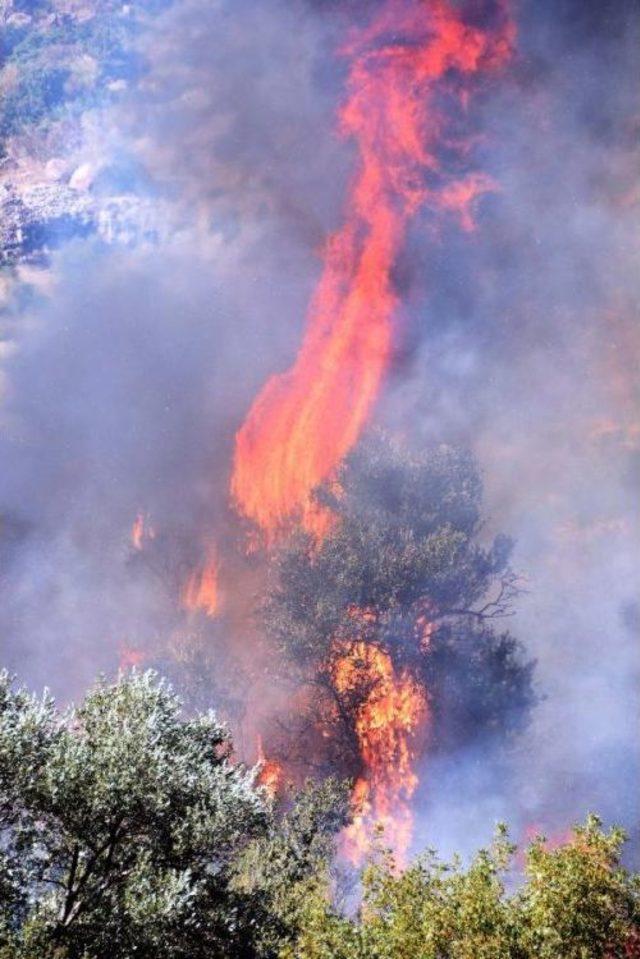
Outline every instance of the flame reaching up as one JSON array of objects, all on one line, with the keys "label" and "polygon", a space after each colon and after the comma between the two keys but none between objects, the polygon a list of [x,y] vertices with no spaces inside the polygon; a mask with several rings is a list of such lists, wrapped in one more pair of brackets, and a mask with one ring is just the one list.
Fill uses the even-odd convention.
[{"label": "flame reaching up", "polygon": [[307,528],[321,536],[328,520],[311,502],[312,489],[329,477],[357,440],[378,393],[392,350],[392,317],[398,302],[390,276],[410,219],[422,204],[456,214],[464,230],[472,230],[474,199],[492,187],[488,178],[476,173],[449,180],[440,168],[439,145],[455,146],[444,135],[445,120],[438,108],[437,95],[453,70],[460,80],[459,100],[466,107],[469,92],[461,87],[463,78],[498,65],[508,57],[513,28],[506,14],[497,15],[498,26],[488,31],[464,24],[457,6],[444,0],[390,0],[370,27],[354,35],[343,51],[350,61],[347,96],[340,113],[340,132],[356,140],[360,162],[347,199],[344,224],[326,243],[323,272],[309,309],[307,330],[298,356],[291,370],[268,380],[237,435],[231,486],[232,495],[240,511],[257,523],[271,539],[289,518],[301,518]]},{"label": "flame reaching up", "polygon": [[204,569],[193,572],[187,581],[182,594],[182,605],[190,612],[203,611],[208,617],[214,617],[219,611],[218,565],[215,556],[211,556]]},{"label": "flame reaching up", "polygon": [[370,691],[358,708],[355,725],[361,757],[365,772],[356,782],[352,799],[358,812],[354,821],[344,832],[343,851],[351,862],[358,864],[367,852],[375,825],[384,827],[384,843],[393,849],[399,863],[404,861],[412,838],[413,820],[410,801],[418,784],[418,778],[413,768],[415,738],[428,722],[428,707],[424,691],[406,672],[397,675],[387,651],[360,641],[347,645],[335,664],[333,680],[337,692],[346,692],[361,684]]}]

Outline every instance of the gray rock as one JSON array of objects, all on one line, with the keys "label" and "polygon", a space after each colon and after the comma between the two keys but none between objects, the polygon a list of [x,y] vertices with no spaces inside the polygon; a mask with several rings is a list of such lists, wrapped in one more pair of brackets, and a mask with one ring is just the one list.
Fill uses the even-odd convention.
[{"label": "gray rock", "polygon": [[169,235],[171,218],[168,211],[153,198],[142,198],[132,194],[109,197],[96,197],[85,191],[75,190],[62,183],[38,183],[18,189],[15,184],[6,182],[0,186],[0,263],[41,262],[53,248],[68,240],[93,234],[109,245],[133,246],[142,243],[157,243]]}]

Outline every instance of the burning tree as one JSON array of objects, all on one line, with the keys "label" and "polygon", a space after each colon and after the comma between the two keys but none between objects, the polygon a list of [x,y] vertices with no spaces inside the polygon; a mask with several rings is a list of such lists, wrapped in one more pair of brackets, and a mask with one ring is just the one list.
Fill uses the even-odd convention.
[{"label": "burning tree", "polygon": [[385,822],[391,841],[401,850],[407,847],[410,822],[409,800],[417,785],[413,760],[425,750],[452,750],[486,734],[503,738],[520,729],[534,700],[531,666],[517,641],[505,630],[497,630],[495,621],[510,614],[519,583],[509,564],[512,542],[500,534],[487,544],[482,541],[481,482],[477,466],[469,452],[442,446],[415,455],[380,434],[372,436],[347,458],[332,482],[317,489],[317,503],[334,516],[329,531],[321,541],[298,529],[273,556],[270,593],[263,612],[267,631],[279,649],[287,674],[294,677],[296,718],[285,720],[280,747],[289,765],[348,776],[356,780],[355,796],[365,808],[365,818]]},{"label": "burning tree", "polygon": [[[410,816],[407,802],[418,782],[411,768],[413,745],[429,725],[430,705],[423,681],[434,624],[465,614],[481,623],[508,604],[514,581],[506,571],[507,543],[499,539],[489,551],[471,545],[478,529],[476,483],[464,458],[442,462],[440,481],[461,480],[450,504],[446,493],[427,503],[412,485],[422,482],[420,461],[410,464],[396,494],[387,482],[393,463],[378,461],[370,478],[360,469],[354,448],[368,422],[394,351],[394,318],[400,297],[393,274],[411,222],[422,208],[435,224],[453,215],[465,232],[474,232],[476,201],[495,188],[492,179],[469,166],[470,132],[453,134],[457,121],[463,131],[469,100],[480,79],[503,67],[510,57],[515,28],[507,6],[498,3],[492,17],[479,18],[447,0],[428,3],[382,3],[366,26],[354,28],[339,50],[348,62],[344,95],[339,111],[339,132],[356,143],[357,165],[344,204],[344,220],[324,243],[322,272],[309,306],[305,336],[293,366],[267,380],[236,435],[230,491],[237,511],[256,525],[264,542],[272,546],[294,522],[303,528],[279,558],[279,580],[267,612],[268,629],[302,672],[304,687],[298,706],[308,718],[303,741],[306,760],[357,776],[356,795],[369,815],[393,827],[396,848],[406,847]],[[490,639],[478,628],[489,655],[506,663],[515,653],[508,637]],[[504,573],[503,590],[481,608],[474,607],[498,574]],[[386,500],[404,494],[404,504]],[[409,629],[411,644],[401,639]]]}]

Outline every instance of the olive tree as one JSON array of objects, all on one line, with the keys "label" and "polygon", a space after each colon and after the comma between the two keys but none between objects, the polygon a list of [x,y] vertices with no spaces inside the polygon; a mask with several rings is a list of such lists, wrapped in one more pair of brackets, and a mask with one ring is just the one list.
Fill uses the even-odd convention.
[{"label": "olive tree", "polygon": [[535,700],[532,681],[533,663],[528,661],[520,644],[499,622],[512,613],[520,582],[509,564],[512,542],[505,536],[486,537],[482,515],[482,485],[478,466],[469,452],[444,445],[414,453],[380,433],[374,433],[351,453],[332,480],[316,491],[317,500],[333,517],[327,534],[320,542],[297,529],[272,556],[269,589],[263,608],[264,626],[280,654],[282,674],[298,688],[296,715],[284,721],[280,747],[295,762],[298,743],[303,742],[302,765],[311,757],[320,770],[333,769],[344,775],[359,775],[359,753],[354,728],[358,707],[371,693],[371,675],[361,671],[362,686],[335,687],[336,661],[354,640],[384,650],[398,670],[408,671],[428,693],[431,717],[431,749],[453,749],[478,736],[508,737],[521,728]]},{"label": "olive tree", "polygon": [[[154,959],[274,955],[275,944],[290,934],[285,913],[278,907],[285,877],[289,886],[308,875],[330,851],[331,838],[343,820],[344,801],[330,783],[303,794],[282,819],[255,780],[255,772],[233,761],[230,735],[211,712],[184,718],[178,698],[154,673],[126,675],[114,683],[98,682],[79,708],[59,712],[50,696],[37,697],[13,686],[5,673],[0,678],[0,943],[6,957],[63,956],[72,959],[147,957]],[[258,848],[262,851],[262,870],[251,868]]]}]

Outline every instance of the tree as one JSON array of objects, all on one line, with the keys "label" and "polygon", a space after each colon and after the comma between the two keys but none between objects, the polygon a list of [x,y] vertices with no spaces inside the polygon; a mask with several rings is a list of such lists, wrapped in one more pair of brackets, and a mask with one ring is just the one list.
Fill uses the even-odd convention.
[{"label": "tree", "polygon": [[[273,556],[269,594],[263,611],[266,630],[282,656],[283,670],[304,688],[295,705],[303,711],[304,749],[322,769],[333,768],[343,775],[359,775],[359,755],[353,720],[360,704],[371,694],[371,676],[361,670],[361,683],[342,690],[335,685],[336,664],[350,643],[360,642],[387,652],[397,670],[410,673],[427,692],[432,716],[431,748],[452,749],[487,734],[505,737],[522,726],[535,699],[532,686],[533,663],[527,661],[521,646],[506,630],[496,630],[496,621],[511,614],[513,601],[519,590],[517,577],[508,564],[513,543],[501,534],[486,543],[481,514],[482,485],[476,463],[468,452],[443,446],[413,454],[381,434],[373,434],[347,458],[333,481],[316,491],[318,502],[334,516],[328,535],[320,542],[297,530]],[[284,732],[282,747],[290,762],[301,732]],[[331,745],[331,757],[323,764],[322,743]]]},{"label": "tree", "polygon": [[284,956],[299,959],[507,959],[619,959],[637,956],[640,943],[640,877],[627,873],[619,864],[623,835],[617,828],[606,834],[596,817],[590,817],[566,845],[551,851],[540,837],[527,849],[525,880],[515,892],[508,896],[505,881],[515,851],[502,827],[491,849],[481,851],[466,871],[459,861],[444,864],[430,851],[399,875],[388,856],[371,862],[364,877],[363,902],[357,914],[352,919],[333,908],[328,886],[317,880],[309,882],[298,941]]},{"label": "tree", "polygon": [[[289,885],[308,877],[329,853],[332,837],[344,820],[346,798],[330,783],[303,793],[281,821],[264,791],[255,785],[255,773],[232,761],[232,746],[227,733],[211,712],[183,719],[179,701],[168,686],[149,672],[95,685],[79,708],[59,713],[49,695],[38,698],[12,686],[5,673],[0,678],[0,826],[3,838],[0,857],[0,954],[18,957],[67,957],[71,959],[196,957],[275,955],[272,943],[286,940],[292,915],[279,908],[285,877]],[[261,871],[249,868],[260,849],[265,860]]]}]

